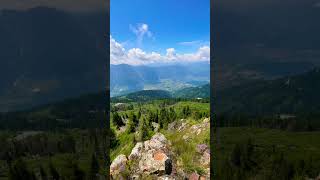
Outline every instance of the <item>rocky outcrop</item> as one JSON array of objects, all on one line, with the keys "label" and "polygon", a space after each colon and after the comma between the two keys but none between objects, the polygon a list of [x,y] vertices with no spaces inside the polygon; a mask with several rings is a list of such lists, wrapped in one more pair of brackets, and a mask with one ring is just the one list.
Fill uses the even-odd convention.
[{"label": "rocky outcrop", "polygon": [[181,158],[176,155],[173,150],[175,146],[162,134],[158,132],[149,140],[142,142],[138,142],[134,147],[128,157],[121,155],[116,158],[112,163],[111,176],[114,177],[120,177],[126,179],[168,179],[166,180],[181,179],[210,179],[210,149],[208,145],[204,144],[194,144],[198,134],[202,137],[204,132],[207,133],[210,126],[210,119],[207,118],[197,124],[193,125],[185,120],[184,119],[178,120],[168,125],[168,131],[172,134],[176,133],[185,140],[194,145],[196,153],[192,155],[197,166],[202,169],[202,171],[191,173],[185,170],[185,165],[182,163]]},{"label": "rocky outcrop", "polygon": [[138,162],[139,169],[138,172],[140,174],[144,173],[145,174],[156,174],[160,175],[167,174],[171,174],[172,168],[171,152],[169,151],[168,142],[164,135],[160,133],[156,133],[150,140],[144,142],[144,144],[141,155]]},{"label": "rocky outcrop", "polygon": [[202,132],[208,129],[209,127],[210,129],[210,120],[211,119],[207,118],[205,119],[204,119],[202,123],[194,125],[190,128],[191,132],[191,134],[195,134],[198,135]]},{"label": "rocky outcrop", "polygon": [[[119,155],[112,163],[110,167],[110,172],[112,177],[116,177],[120,174],[125,171],[126,168],[130,169],[130,173],[129,178],[134,179],[139,179],[143,176],[149,175],[153,177],[157,177],[156,179],[166,178],[170,179],[174,179],[174,175],[172,174],[174,166],[174,163],[172,159],[172,153],[170,149],[168,141],[162,133],[156,133],[151,139],[144,142],[138,142],[132,150],[128,158],[131,163],[128,163],[127,159],[125,155]],[[128,168],[129,164],[132,166]]]},{"label": "rocky outcrop", "polygon": [[169,124],[168,126],[168,130],[171,131],[175,131],[180,132],[184,130],[188,127],[188,124],[185,119],[180,119],[182,120],[175,121]]},{"label": "rocky outcrop", "polygon": [[[193,137],[197,137],[194,135],[198,135],[210,129],[210,118],[205,118],[201,123],[194,125],[188,127],[190,127],[188,132],[185,134],[184,134],[182,138],[186,141],[191,141]],[[184,130],[186,129],[187,125],[185,125],[185,127],[179,127],[180,129],[182,128]]]}]

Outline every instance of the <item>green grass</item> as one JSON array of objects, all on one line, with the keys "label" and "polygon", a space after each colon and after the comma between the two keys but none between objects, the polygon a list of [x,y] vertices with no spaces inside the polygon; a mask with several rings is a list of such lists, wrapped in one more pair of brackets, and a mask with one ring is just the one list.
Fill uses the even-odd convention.
[{"label": "green grass", "polygon": [[127,156],[130,155],[131,151],[135,145],[134,142],[134,134],[129,134],[125,132],[121,134],[117,137],[119,141],[119,143],[120,145],[116,147],[117,148],[111,150],[111,152],[110,156],[111,160],[114,160],[118,155],[123,154]]},{"label": "green grass", "polygon": [[[199,162],[200,157],[198,153],[196,151],[196,146],[199,144],[207,144],[210,148],[209,138],[210,140],[210,131],[209,127],[206,131],[202,132],[198,135],[196,137],[192,135],[188,127],[187,129],[181,132],[162,131],[165,135],[170,142],[171,140],[173,150],[176,160],[182,162],[181,166],[185,171],[190,173],[195,171],[199,173],[199,174],[203,174],[204,170],[200,163]],[[189,134],[190,140],[186,142],[183,138],[184,134]],[[194,123],[190,123],[191,125]]]}]

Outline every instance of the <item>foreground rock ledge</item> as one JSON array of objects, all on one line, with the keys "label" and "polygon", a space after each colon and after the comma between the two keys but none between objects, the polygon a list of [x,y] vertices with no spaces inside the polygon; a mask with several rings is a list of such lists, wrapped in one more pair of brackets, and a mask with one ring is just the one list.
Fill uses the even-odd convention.
[{"label": "foreground rock ledge", "polygon": [[[110,167],[110,174],[112,179],[121,179],[125,178],[136,179],[140,179],[141,176],[148,175],[158,176],[157,180],[162,178],[159,177],[170,177],[170,179],[174,179],[172,176],[173,162],[171,158],[172,157],[172,153],[169,149],[168,145],[168,141],[162,133],[156,133],[151,139],[144,142],[138,142],[132,150],[128,158],[122,154],[116,157],[112,163]],[[130,177],[124,177],[127,170],[128,171],[131,172],[126,174]],[[127,163],[129,159],[130,163]]]}]

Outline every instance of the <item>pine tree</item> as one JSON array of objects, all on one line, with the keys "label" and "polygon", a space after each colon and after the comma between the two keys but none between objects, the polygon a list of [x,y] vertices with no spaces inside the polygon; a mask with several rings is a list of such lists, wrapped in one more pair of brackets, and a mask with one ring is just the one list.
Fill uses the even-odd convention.
[{"label": "pine tree", "polygon": [[123,121],[122,120],[121,116],[116,112],[114,112],[112,118],[113,116],[113,121],[114,125],[118,128],[120,128],[120,127],[125,125]]},{"label": "pine tree", "polygon": [[141,117],[141,107],[138,112],[137,119],[140,119]]},{"label": "pine tree", "polygon": [[139,120],[136,115],[132,112],[131,115],[132,122],[133,122],[135,126],[137,126],[139,122]]},{"label": "pine tree", "polygon": [[144,141],[148,136],[148,128],[145,118],[143,118],[140,120],[139,127],[139,134],[138,141]]}]

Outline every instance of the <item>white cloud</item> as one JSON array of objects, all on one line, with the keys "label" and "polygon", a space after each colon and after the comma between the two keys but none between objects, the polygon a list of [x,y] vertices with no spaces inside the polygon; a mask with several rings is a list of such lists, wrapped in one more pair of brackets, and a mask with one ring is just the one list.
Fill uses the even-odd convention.
[{"label": "white cloud", "polygon": [[176,52],[175,48],[170,48],[166,49],[166,54],[162,55],[157,52],[153,52],[149,53],[139,48],[133,48],[126,51],[123,45],[111,37],[110,38],[110,52],[111,64],[123,64],[138,65],[142,65],[156,63],[161,63],[184,62],[189,62],[206,61],[210,61],[210,46],[204,46],[200,47],[196,52],[192,53],[181,54]]},{"label": "white cloud", "polygon": [[168,52],[166,54],[166,58],[169,60],[176,60],[177,58],[177,54],[176,56],[175,49],[173,48],[169,48],[165,51]]},{"label": "white cloud", "polygon": [[137,38],[137,42],[139,46],[142,44],[144,37],[145,36],[149,37],[149,38],[153,37],[152,33],[149,29],[149,26],[147,24],[143,23],[139,24],[135,25],[137,26],[133,26],[130,24],[129,26],[130,30],[135,34]]},{"label": "white cloud", "polygon": [[202,43],[202,41],[200,40],[194,40],[196,41],[192,41],[180,42],[178,43],[179,45],[190,46],[198,45]]}]

